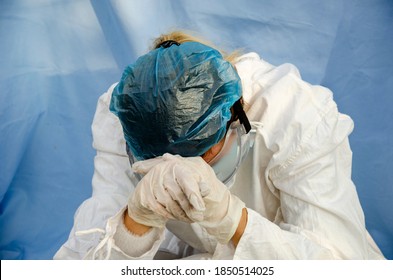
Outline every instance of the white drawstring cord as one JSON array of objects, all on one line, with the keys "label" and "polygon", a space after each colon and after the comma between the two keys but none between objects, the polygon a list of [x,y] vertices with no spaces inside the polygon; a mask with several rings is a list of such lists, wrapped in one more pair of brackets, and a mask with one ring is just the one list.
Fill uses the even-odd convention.
[{"label": "white drawstring cord", "polygon": [[114,240],[113,237],[104,230],[100,228],[93,228],[91,229],[78,231],[74,233],[77,236],[81,236],[96,233],[100,233],[105,235],[103,239],[102,239],[94,250],[92,254],[92,259],[96,259],[97,254],[105,245],[106,247],[106,255],[104,259],[107,260],[110,258],[111,254],[111,250],[113,249],[119,252],[123,252],[114,244]]},{"label": "white drawstring cord", "polygon": [[75,232],[76,237],[77,236],[81,236],[93,233],[98,233],[96,232],[100,233],[105,234],[105,231],[103,229],[99,228],[93,228],[91,229],[86,230],[82,230]]}]

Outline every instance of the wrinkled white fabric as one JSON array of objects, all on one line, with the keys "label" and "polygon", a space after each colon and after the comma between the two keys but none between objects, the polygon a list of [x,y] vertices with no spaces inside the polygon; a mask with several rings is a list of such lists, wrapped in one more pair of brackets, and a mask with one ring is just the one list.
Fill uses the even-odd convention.
[{"label": "wrinkled white fabric", "polygon": [[[242,81],[244,99],[247,104],[247,114],[257,132],[254,145],[237,173],[231,192],[242,200],[248,208],[248,221],[245,231],[236,248],[230,243],[221,244],[202,227],[195,223],[191,224],[169,220],[166,232],[162,231],[149,249],[139,259],[152,259],[159,249],[167,251],[178,257],[228,259],[383,259],[382,255],[365,228],[365,221],[354,184],[351,179],[351,153],[348,137],[353,128],[353,122],[348,116],[340,114],[329,90],[320,86],[314,86],[302,81],[297,69],[289,64],[274,67],[261,59],[254,53],[243,55],[235,65]],[[113,237],[120,221],[118,217],[135,185],[135,179],[126,156],[124,139],[119,121],[108,110],[113,85],[99,100],[93,124],[94,146],[97,150],[92,197],[83,203],[76,213],[74,226],[67,241],[55,255],[55,259],[72,258],[133,258],[122,251]],[[76,232],[95,228],[102,230],[81,235]]]}]

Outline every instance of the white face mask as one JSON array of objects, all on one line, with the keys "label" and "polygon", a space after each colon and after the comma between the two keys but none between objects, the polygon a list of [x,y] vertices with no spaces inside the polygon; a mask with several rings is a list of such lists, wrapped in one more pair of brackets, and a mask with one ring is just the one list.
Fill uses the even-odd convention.
[{"label": "white face mask", "polygon": [[[208,163],[213,169],[218,179],[229,187],[231,186],[235,175],[240,165],[246,157],[251,147],[253,146],[255,138],[256,130],[252,129],[246,134],[244,127],[237,122],[231,124],[225,137],[225,141],[223,146],[219,153],[210,161]],[[137,161],[127,146],[127,152],[131,165]],[[135,174],[137,180],[141,180],[143,176],[140,174]]]},{"label": "white face mask", "polygon": [[231,186],[235,175],[239,167],[243,161],[246,157],[251,147],[253,146],[255,138],[256,130],[252,129],[246,134],[244,127],[237,122],[231,125],[226,135],[226,138],[223,146],[219,153],[212,159],[209,163],[215,172],[218,179],[229,187]]}]

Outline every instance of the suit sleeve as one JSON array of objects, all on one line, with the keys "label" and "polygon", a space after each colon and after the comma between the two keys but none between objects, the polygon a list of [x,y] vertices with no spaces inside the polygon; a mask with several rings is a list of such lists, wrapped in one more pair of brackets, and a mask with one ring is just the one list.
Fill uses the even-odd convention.
[{"label": "suit sleeve", "polygon": [[[74,216],[74,224],[68,239],[55,255],[55,259],[113,258],[119,258],[123,259],[136,258],[128,255],[117,245],[114,238],[119,225],[122,221],[122,217],[128,198],[137,182],[135,176],[132,171],[126,151],[126,147],[122,129],[118,118],[108,110],[114,84],[99,98],[96,111],[92,125],[93,145],[97,152],[94,161],[94,173],[92,181],[92,196],[81,204]],[[151,244],[149,252],[141,253],[141,258],[152,259],[164,236],[163,232],[156,233],[154,235],[154,240],[150,238],[147,242]],[[143,238],[139,238],[137,242],[143,242]]]},{"label": "suit sleeve", "polygon": [[[288,64],[275,67],[263,61],[255,54],[251,54],[237,65],[244,83],[244,95],[248,108],[247,114],[251,120],[260,122],[263,126],[258,129],[253,151],[272,155],[261,173],[253,175],[261,177],[259,182],[264,182],[280,202],[274,222],[249,208],[248,223],[244,233],[234,253],[234,259],[384,259],[379,250],[373,245],[365,226],[364,216],[354,184],[351,179],[351,170],[352,154],[347,136],[353,131],[353,122],[348,116],[339,113],[331,91],[324,87],[311,85],[301,79],[299,72],[294,66]],[[254,154],[254,158],[262,155]]]}]

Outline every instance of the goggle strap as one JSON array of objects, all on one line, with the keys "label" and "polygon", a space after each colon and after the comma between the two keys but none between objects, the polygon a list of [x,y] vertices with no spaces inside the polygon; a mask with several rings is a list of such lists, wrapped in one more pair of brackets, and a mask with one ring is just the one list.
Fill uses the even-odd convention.
[{"label": "goggle strap", "polygon": [[169,48],[170,46],[175,45],[179,46],[181,44],[173,40],[167,40],[165,41],[164,41],[157,46],[157,48],[161,47],[165,48]]},{"label": "goggle strap", "polygon": [[233,108],[236,115],[237,115],[240,122],[244,127],[247,134],[251,129],[251,125],[247,117],[245,111],[244,113],[243,107],[240,100],[239,100],[234,103]]}]

